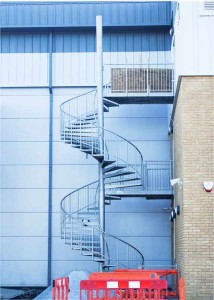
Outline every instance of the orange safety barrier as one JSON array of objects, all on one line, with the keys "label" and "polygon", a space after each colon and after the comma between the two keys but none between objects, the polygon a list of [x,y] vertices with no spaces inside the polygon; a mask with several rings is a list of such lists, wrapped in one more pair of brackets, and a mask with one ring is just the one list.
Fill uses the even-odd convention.
[{"label": "orange safety barrier", "polygon": [[68,300],[69,286],[69,277],[65,277],[63,278],[58,278],[54,280],[53,280],[52,297],[53,300]]},{"label": "orange safety barrier", "polygon": [[179,280],[179,297],[180,295],[179,300],[185,300],[186,299],[185,296],[185,282],[183,277],[182,276]]},{"label": "orange safety barrier", "polygon": [[104,280],[106,279],[111,280],[115,279],[120,280],[127,280],[131,278],[132,279],[139,279],[137,280],[144,279],[148,279],[155,280],[160,278],[160,277],[156,272],[156,271],[148,271],[141,270],[141,272],[135,272],[135,270],[130,271],[132,272],[125,270],[120,270],[120,272],[112,271],[114,272],[105,272],[101,273],[97,272],[94,272],[89,275],[89,279],[92,280]]},{"label": "orange safety barrier", "polygon": [[[178,270],[174,269],[155,269],[151,270],[139,269],[117,269],[113,271],[117,273],[122,273],[126,272],[126,274],[131,273],[131,276],[133,276],[133,274],[147,274],[146,276],[151,276],[151,278],[153,273],[157,274],[160,278],[161,279],[166,279],[168,283],[169,278],[171,277],[172,280],[172,277],[175,284],[175,285],[173,289],[171,288],[168,292],[168,297],[171,298],[178,298],[179,293],[178,286],[179,282],[178,277],[179,277]],[[139,275],[141,276],[143,275]]]},{"label": "orange safety barrier", "polygon": [[122,299],[128,299],[151,300],[159,300],[166,299],[167,295],[167,281],[162,279],[158,279],[154,280],[122,280],[118,281],[114,280],[82,280],[80,284],[80,300],[105,300],[109,299],[113,300]]},{"label": "orange safety barrier", "polygon": [[118,269],[111,272],[102,273],[96,272],[90,274],[89,276],[89,280],[119,280],[117,281],[124,280],[145,280],[156,281],[157,279],[166,280],[168,283],[169,277],[170,275],[172,280],[173,276],[174,278],[175,287],[170,289],[165,292],[164,290],[161,292],[163,297],[164,296],[168,295],[169,298],[177,298],[179,293],[178,290],[178,271],[173,269],[153,270],[146,270],[138,269],[134,270],[124,269]]}]

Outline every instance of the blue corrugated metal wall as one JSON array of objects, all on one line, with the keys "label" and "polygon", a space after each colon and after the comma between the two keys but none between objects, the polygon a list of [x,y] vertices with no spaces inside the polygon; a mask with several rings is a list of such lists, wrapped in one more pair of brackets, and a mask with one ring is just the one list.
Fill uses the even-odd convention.
[{"label": "blue corrugated metal wall", "polygon": [[59,3],[55,2],[51,3],[44,3],[46,2],[36,3],[28,2],[26,3],[19,1],[19,3],[15,2],[1,4],[0,13],[0,27],[48,27],[69,26],[95,26],[95,16],[99,14],[104,16],[103,17],[104,26],[121,26],[125,25],[134,26],[138,25],[157,26],[170,25],[171,2],[140,2],[136,3],[126,2],[121,3],[115,2],[85,2]]},{"label": "blue corrugated metal wall", "polygon": [[[104,52],[125,52],[129,51],[133,52],[154,51],[170,51],[171,43],[171,38],[168,32],[157,32],[119,32],[113,33],[109,32],[104,34]],[[2,33],[1,38],[1,53],[48,53],[48,34],[42,33]],[[64,33],[62,32],[53,34],[53,52],[96,52],[95,40],[96,38],[95,33],[85,33],[81,32],[71,33]]]}]

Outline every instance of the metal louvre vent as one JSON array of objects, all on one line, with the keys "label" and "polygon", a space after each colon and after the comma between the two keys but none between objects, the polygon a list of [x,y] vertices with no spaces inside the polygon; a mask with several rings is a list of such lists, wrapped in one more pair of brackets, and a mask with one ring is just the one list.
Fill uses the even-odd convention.
[{"label": "metal louvre vent", "polygon": [[214,1],[204,1],[204,9],[210,11],[210,10],[214,10]]}]

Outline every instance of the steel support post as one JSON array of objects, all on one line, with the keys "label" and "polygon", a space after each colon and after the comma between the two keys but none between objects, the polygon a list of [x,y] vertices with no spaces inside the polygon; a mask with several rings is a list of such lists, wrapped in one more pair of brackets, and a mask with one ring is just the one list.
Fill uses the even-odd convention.
[{"label": "steel support post", "polygon": [[[99,141],[100,155],[104,154],[104,122],[103,99],[103,60],[102,37],[102,16],[96,16],[96,35],[97,57],[97,86],[98,108],[98,119],[99,131],[98,129],[99,135]],[[104,186],[104,176],[103,171],[102,164],[103,163],[99,162],[99,198],[100,220],[100,225],[101,231],[105,232],[105,209]],[[101,232],[100,238],[101,254],[101,258],[104,258],[105,254],[105,246],[104,241],[105,237]],[[104,270],[103,269],[103,264],[101,261],[100,266],[100,271]]]}]

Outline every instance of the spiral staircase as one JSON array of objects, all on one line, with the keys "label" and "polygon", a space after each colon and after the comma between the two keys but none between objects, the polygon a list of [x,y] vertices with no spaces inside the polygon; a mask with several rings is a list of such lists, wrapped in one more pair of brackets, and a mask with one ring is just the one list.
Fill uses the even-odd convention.
[{"label": "spiral staircase", "polygon": [[[97,160],[101,164],[104,177],[104,195],[105,205],[111,205],[112,202],[120,200],[121,196],[115,196],[115,192],[122,191],[128,196],[129,191],[137,187],[142,187],[143,169],[143,158],[140,152],[131,142],[120,136],[110,131],[98,126],[99,120],[98,110],[97,89],[68,100],[61,105],[61,139],[72,147],[76,148]],[[108,234],[102,230],[100,224],[99,181],[96,181],[82,187],[70,193],[63,198],[61,202],[61,236],[64,240],[66,244],[70,245],[73,250],[79,250],[83,256],[90,256],[92,260],[101,263],[103,268],[108,270],[114,268],[143,268],[144,262],[143,254],[133,246],[125,241],[115,236]],[[103,98],[103,111],[108,112],[110,108],[118,106],[119,103]],[[101,147],[101,142],[104,147]]]}]

